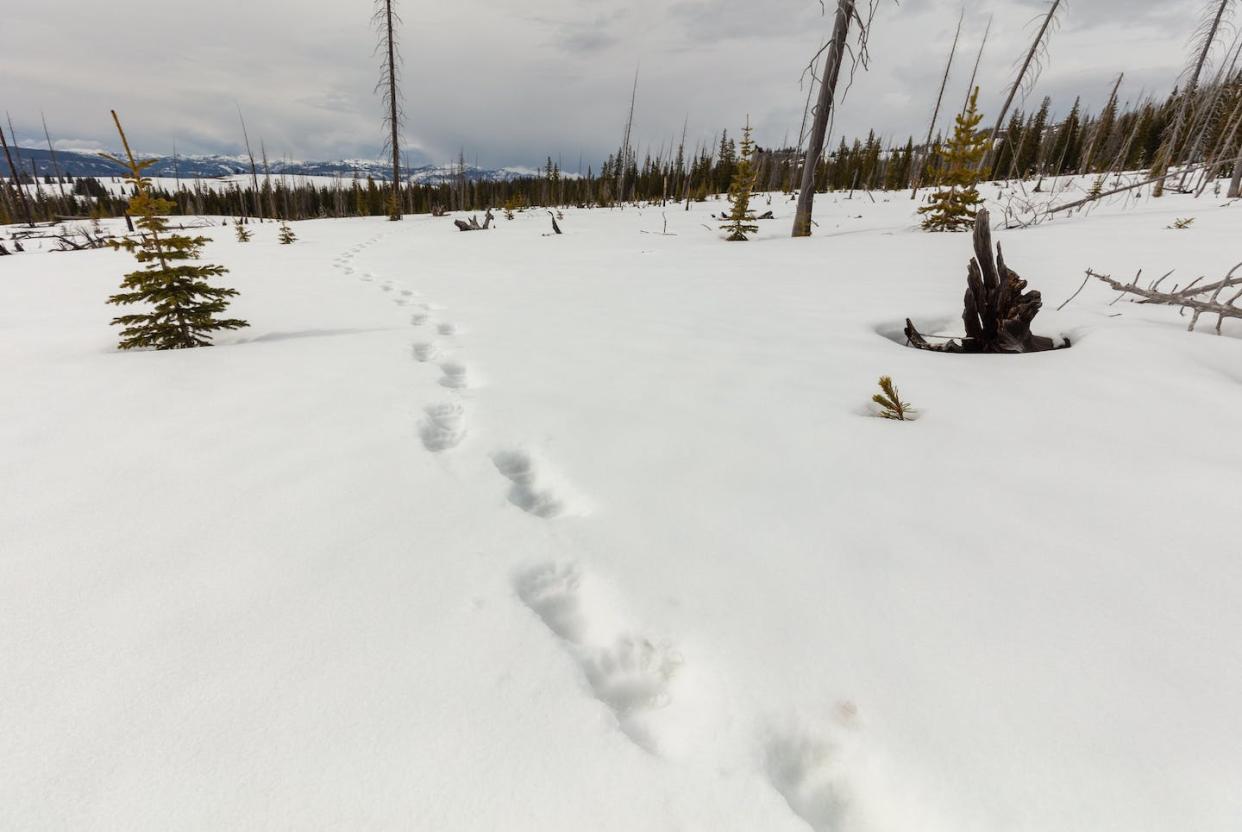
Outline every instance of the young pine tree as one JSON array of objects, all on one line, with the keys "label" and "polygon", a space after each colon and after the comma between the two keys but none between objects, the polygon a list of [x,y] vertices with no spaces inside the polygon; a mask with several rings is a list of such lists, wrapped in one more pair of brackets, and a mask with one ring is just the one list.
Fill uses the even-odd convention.
[{"label": "young pine tree", "polygon": [[111,242],[112,247],[132,252],[143,268],[125,275],[121,292],[108,298],[108,304],[126,306],[142,303],[151,307],[149,312],[117,316],[111,324],[123,326],[119,349],[154,348],[158,350],[191,348],[211,345],[210,334],[218,330],[233,330],[249,326],[244,320],[217,318],[228,306],[227,299],[239,294],[236,290],[210,286],[206,279],[227,273],[227,269],[219,266],[194,264],[208,238],[169,234],[166,216],[173,206],[171,202],[155,197],[143,172],[155,160],[139,161],[135,159],[116,113],[112,111],[127,158],[108,157],[129,169],[127,180],[135,189],[127,213],[134,218],[139,238]]},{"label": "young pine tree", "polygon": [[237,241],[243,243],[251,241],[252,237],[252,232],[248,229],[245,226],[239,218],[234,222]]},{"label": "young pine tree", "polygon": [[283,219],[279,227],[278,239],[281,245],[289,245],[296,241],[296,235]]},{"label": "young pine tree", "polygon": [[755,223],[755,216],[749,207],[750,200],[755,177],[752,161],[754,146],[751,136],[752,131],[748,120],[743,132],[743,137],[736,160],[729,190],[729,199],[732,205],[732,210],[727,222],[720,227],[724,230],[730,232],[727,240],[732,241],[747,241],[747,234],[758,233],[758,227]]},{"label": "young pine tree", "polygon": [[941,187],[933,195],[929,204],[918,209],[924,216],[922,227],[929,231],[965,231],[973,227],[975,215],[982,200],[976,188],[977,170],[984,156],[986,137],[981,137],[978,126],[983,117],[977,111],[978,87],[972,93],[967,109],[957,116],[953,135],[944,150],[944,169],[940,177]]}]

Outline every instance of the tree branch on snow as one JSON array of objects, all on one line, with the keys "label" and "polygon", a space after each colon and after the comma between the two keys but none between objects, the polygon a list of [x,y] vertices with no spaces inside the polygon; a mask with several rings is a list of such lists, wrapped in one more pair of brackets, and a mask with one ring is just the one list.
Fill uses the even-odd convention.
[{"label": "tree branch on snow", "polygon": [[[1220,335],[1224,318],[1242,318],[1242,308],[1237,304],[1242,295],[1242,275],[1237,275],[1242,266],[1240,262],[1230,270],[1222,280],[1208,284],[1199,284],[1200,277],[1180,290],[1175,286],[1171,291],[1160,291],[1159,286],[1168,274],[1144,287],[1138,284],[1140,272],[1128,283],[1122,283],[1109,276],[1087,269],[1087,277],[1098,279],[1121,294],[1118,298],[1130,295],[1143,299],[1135,302],[1148,303],[1178,307],[1180,315],[1189,308],[1193,314],[1187,331],[1194,331],[1200,317],[1204,313],[1218,315],[1215,332]],[[1228,297],[1225,301],[1220,300],[1222,293]]]}]

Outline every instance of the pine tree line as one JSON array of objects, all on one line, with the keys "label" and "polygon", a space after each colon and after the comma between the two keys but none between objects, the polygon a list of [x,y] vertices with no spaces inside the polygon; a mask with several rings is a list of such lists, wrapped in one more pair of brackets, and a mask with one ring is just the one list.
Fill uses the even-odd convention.
[{"label": "pine tree line", "polygon": [[[1176,90],[1163,101],[1120,102],[1114,93],[1099,113],[1085,114],[1077,100],[1065,116],[1056,118],[1046,97],[1033,112],[1012,111],[985,160],[985,180],[1088,174],[1152,168],[1166,152],[1172,167],[1194,164],[1213,166],[1215,175],[1229,176],[1242,152],[1242,75],[1241,71],[1224,80],[1198,86],[1188,94]],[[551,157],[540,175],[502,181],[468,180],[463,161],[460,174],[448,183],[406,183],[398,190],[404,214],[547,206],[608,207],[626,203],[700,201],[729,191],[740,158],[737,144],[726,130],[709,143],[690,148],[683,142],[640,157],[631,147],[609,156],[596,172],[591,166],[584,175],[567,175]],[[153,188],[154,196],[172,203],[171,214],[299,219],[391,215],[389,183],[368,177],[330,184],[271,177],[254,184],[237,182],[224,189],[199,182],[178,192]],[[864,138],[840,139],[835,151],[825,154],[815,172],[816,191],[899,190],[910,187],[921,164],[924,182],[935,187],[951,168],[947,138],[937,136],[929,146],[908,136],[904,141],[883,138],[872,131]],[[37,222],[64,217],[122,217],[130,194],[113,195],[99,179],[26,175],[0,181],[0,225],[24,220],[23,196]],[[755,191],[795,192],[801,180],[801,154],[797,148],[756,148],[752,161]],[[1180,112],[1185,124],[1173,129]]]}]

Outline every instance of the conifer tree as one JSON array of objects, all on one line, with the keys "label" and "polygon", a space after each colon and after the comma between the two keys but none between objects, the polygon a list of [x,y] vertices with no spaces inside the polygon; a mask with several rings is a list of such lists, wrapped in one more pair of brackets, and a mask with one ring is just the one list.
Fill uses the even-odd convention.
[{"label": "conifer tree", "polygon": [[1042,172],[1041,164],[1044,136],[1048,122],[1051,103],[1050,97],[1045,97],[1042,102],[1032,121],[1024,129],[1022,139],[1017,151],[1016,171],[1017,177],[1025,177],[1033,173]]},{"label": "conifer tree", "polygon": [[227,269],[213,265],[193,265],[209,238],[170,234],[165,216],[173,207],[171,201],[154,196],[144,172],[155,160],[137,161],[133,155],[117,115],[113,110],[113,115],[127,158],[107,157],[129,169],[127,180],[135,189],[127,212],[135,218],[138,239],[127,238],[109,243],[115,248],[130,251],[144,268],[126,274],[122,284],[124,291],[110,297],[107,303],[122,306],[143,303],[152,307],[150,312],[117,316],[111,323],[123,327],[119,349],[154,348],[158,350],[191,348],[211,345],[210,334],[218,330],[234,330],[249,326],[245,320],[217,318],[228,306],[228,299],[238,294],[237,290],[210,286],[206,279],[227,273]]},{"label": "conifer tree", "polygon": [[278,238],[281,245],[289,245],[296,241],[296,236],[292,230],[288,225],[286,221],[282,220],[279,227]]},{"label": "conifer tree", "polygon": [[248,229],[245,226],[240,219],[236,219],[234,225],[235,225],[236,237],[238,242],[245,243],[251,241],[252,237],[252,232]]},{"label": "conifer tree", "polygon": [[755,222],[755,216],[749,207],[752,189],[754,184],[754,175],[752,162],[754,147],[751,137],[751,128],[747,120],[738,154],[733,166],[733,175],[729,190],[729,198],[732,208],[728,221],[720,227],[730,233],[727,239],[731,241],[745,241],[749,238],[745,235],[759,232]]},{"label": "conifer tree", "polygon": [[919,212],[925,215],[922,226],[927,231],[964,231],[973,227],[975,215],[982,200],[975,186],[979,168],[986,150],[985,139],[980,136],[978,126],[982,119],[977,110],[978,87],[972,93],[966,109],[956,117],[954,133],[944,150],[945,168],[940,177],[941,188],[934,193],[930,204],[920,208]]}]

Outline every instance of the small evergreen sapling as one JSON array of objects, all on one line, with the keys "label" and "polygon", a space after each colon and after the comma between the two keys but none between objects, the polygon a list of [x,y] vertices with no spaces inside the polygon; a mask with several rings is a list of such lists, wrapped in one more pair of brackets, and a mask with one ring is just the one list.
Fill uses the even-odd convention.
[{"label": "small evergreen sapling", "polygon": [[247,229],[240,219],[236,219],[234,224],[235,224],[236,237],[238,242],[245,243],[251,241],[253,235],[251,231]]},{"label": "small evergreen sapling", "polygon": [[278,239],[281,245],[289,245],[296,241],[296,235],[283,219],[279,228]]},{"label": "small evergreen sapling", "polygon": [[751,129],[748,119],[744,131],[739,154],[736,160],[729,190],[729,199],[732,206],[732,210],[726,223],[722,224],[721,229],[729,232],[728,241],[747,241],[747,234],[757,233],[756,217],[749,207],[755,176],[752,163],[754,145],[751,139]]},{"label": "small evergreen sapling", "polygon": [[113,115],[127,158],[107,157],[129,169],[127,180],[135,189],[128,205],[128,215],[134,217],[139,238],[109,241],[110,246],[132,253],[143,268],[125,275],[121,292],[110,297],[107,303],[125,306],[141,303],[151,306],[150,312],[117,316],[111,324],[123,326],[119,349],[154,348],[158,350],[191,348],[211,345],[210,333],[220,330],[234,330],[249,326],[245,320],[217,318],[228,306],[228,299],[238,294],[237,290],[210,286],[206,279],[227,273],[227,269],[213,265],[194,265],[209,238],[170,234],[165,217],[173,207],[172,202],[155,197],[144,172],[155,160],[137,161],[133,155],[117,115],[113,110]]},{"label": "small evergreen sapling", "polygon": [[918,209],[924,216],[922,227],[929,231],[964,231],[973,228],[975,215],[982,201],[976,187],[979,167],[984,157],[986,146],[978,131],[982,117],[977,110],[978,87],[973,90],[966,109],[956,117],[954,133],[943,152],[944,170],[940,177],[939,188],[932,196],[931,203]]},{"label": "small evergreen sapling", "polygon": [[912,420],[915,412],[909,403],[903,402],[891,378],[883,375],[879,380],[879,386],[882,392],[874,395],[871,400],[882,408],[877,415],[886,419],[905,421]]}]

